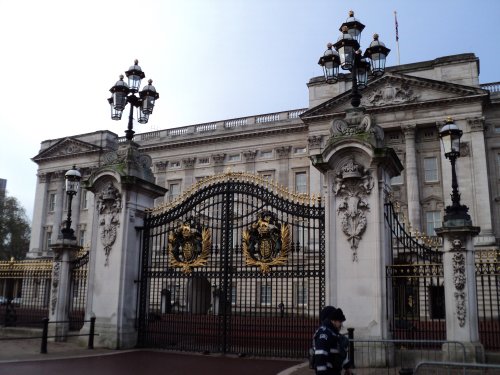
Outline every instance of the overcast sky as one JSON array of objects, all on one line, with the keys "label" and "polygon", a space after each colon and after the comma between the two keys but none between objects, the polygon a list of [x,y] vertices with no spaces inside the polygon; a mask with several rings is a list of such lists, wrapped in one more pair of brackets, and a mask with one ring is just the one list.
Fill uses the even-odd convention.
[{"label": "overcast sky", "polygon": [[493,70],[499,59],[498,44],[500,0],[343,0],[91,0],[81,1],[55,0],[0,0],[0,81],[4,85],[0,93],[0,178],[7,179],[7,192],[19,199],[31,218],[33,209],[37,166],[30,159],[38,153],[42,140],[107,129],[123,137],[127,119],[112,121],[109,116],[109,89],[137,58],[147,78],[152,78],[160,97],[147,125],[133,125],[137,133],[199,123],[307,107],[308,95],[306,84],[311,78],[322,74],[317,62],[328,41],[337,41],[339,27],[351,8],[366,26],[361,41],[362,49],[366,48],[375,32],[392,51],[388,58],[388,66],[397,64],[394,11],[398,14],[401,64],[429,60],[443,56],[469,52],[475,53],[481,60],[480,83],[500,82],[500,74]]}]

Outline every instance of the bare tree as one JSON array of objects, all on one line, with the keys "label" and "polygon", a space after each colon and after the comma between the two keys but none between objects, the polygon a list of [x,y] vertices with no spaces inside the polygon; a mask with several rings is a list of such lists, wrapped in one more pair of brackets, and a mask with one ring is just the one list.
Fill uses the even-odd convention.
[{"label": "bare tree", "polygon": [[16,198],[7,195],[0,203],[0,260],[8,260],[12,258],[19,260],[24,259],[29,249],[29,245],[31,229],[29,220],[24,209]]}]

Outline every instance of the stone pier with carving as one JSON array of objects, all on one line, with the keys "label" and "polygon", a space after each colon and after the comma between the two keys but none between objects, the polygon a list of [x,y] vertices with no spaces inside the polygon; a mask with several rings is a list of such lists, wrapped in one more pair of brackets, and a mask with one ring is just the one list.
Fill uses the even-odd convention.
[{"label": "stone pier with carving", "polygon": [[91,174],[84,186],[95,195],[95,204],[92,233],[91,257],[86,318],[96,317],[95,331],[100,335],[96,338],[96,346],[112,348],[129,348],[135,346],[137,341],[137,333],[135,327],[137,299],[137,280],[140,255],[138,252],[141,247],[141,237],[138,228],[142,226],[145,210],[153,206],[155,198],[164,196],[166,189],[154,184],[154,179],[151,169],[151,158],[139,152],[137,144],[128,142],[120,145],[119,149],[104,156],[105,164]]},{"label": "stone pier with carving", "polygon": [[343,308],[347,319],[346,326],[355,328],[357,337],[370,338],[387,338],[384,277],[386,265],[390,262],[388,239],[384,231],[384,204],[390,191],[390,179],[394,176],[399,175],[403,167],[394,150],[383,146],[384,131],[372,122],[372,118],[361,108],[348,110],[345,119],[336,119],[332,121],[329,138],[320,153],[312,157],[313,164],[323,175],[327,210],[326,229],[327,237],[326,280],[329,280],[327,287],[327,303]]}]

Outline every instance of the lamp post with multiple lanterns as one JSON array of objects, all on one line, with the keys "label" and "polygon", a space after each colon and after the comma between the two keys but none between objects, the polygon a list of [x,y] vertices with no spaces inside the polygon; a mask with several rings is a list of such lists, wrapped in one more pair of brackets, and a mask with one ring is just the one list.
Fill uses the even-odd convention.
[{"label": "lamp post with multiple lanterns", "polygon": [[138,59],[134,63],[125,73],[128,79],[128,84],[123,81],[124,76],[120,74],[120,78],[110,90],[112,96],[108,99],[111,109],[111,118],[114,120],[120,120],[126,105],[130,104],[128,127],[125,132],[127,141],[132,141],[135,132],[133,130],[133,109],[137,108],[137,121],[142,124],[146,124],[149,119],[149,115],[152,114],[155,102],[159,98],[159,94],[152,84],[151,78],[141,91],[139,91],[141,80],[146,76],[138,64]]},{"label": "lamp post with multiple lanterns", "polygon": [[327,48],[324,54],[319,60],[318,64],[323,67],[325,79],[327,83],[334,83],[338,81],[339,75],[339,68],[350,71],[352,80],[351,103],[353,107],[359,107],[362,95],[359,92],[367,86],[368,76],[370,74],[375,77],[379,77],[383,75],[385,71],[386,58],[390,51],[379,39],[378,33],[374,35],[374,39],[364,53],[360,50],[361,33],[365,27],[359,20],[354,17],[354,12],[350,10],[348,19],[341,25],[340,30],[342,33],[335,44],[328,43]]}]

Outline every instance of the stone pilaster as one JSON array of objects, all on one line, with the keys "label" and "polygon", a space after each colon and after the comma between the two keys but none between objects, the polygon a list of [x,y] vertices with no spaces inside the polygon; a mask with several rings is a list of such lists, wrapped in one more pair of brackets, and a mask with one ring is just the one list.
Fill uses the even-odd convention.
[{"label": "stone pilaster", "polygon": [[[495,245],[495,238],[493,234],[491,217],[490,212],[492,212],[488,181],[488,177],[484,164],[487,159],[484,138],[484,117],[475,117],[467,120],[470,128],[470,148],[473,156],[471,160],[472,166],[472,179],[474,182],[471,186],[472,199],[474,200],[473,219],[481,229],[479,235],[474,238],[474,243],[480,246]],[[461,151],[461,156],[465,156]]]},{"label": "stone pilaster", "polygon": [[414,229],[421,230],[421,213],[419,188],[419,184],[416,153],[415,140],[416,125],[412,124],[413,125],[406,125],[401,127],[404,133],[405,139],[406,167],[405,167],[407,195],[408,213],[409,222]]}]

